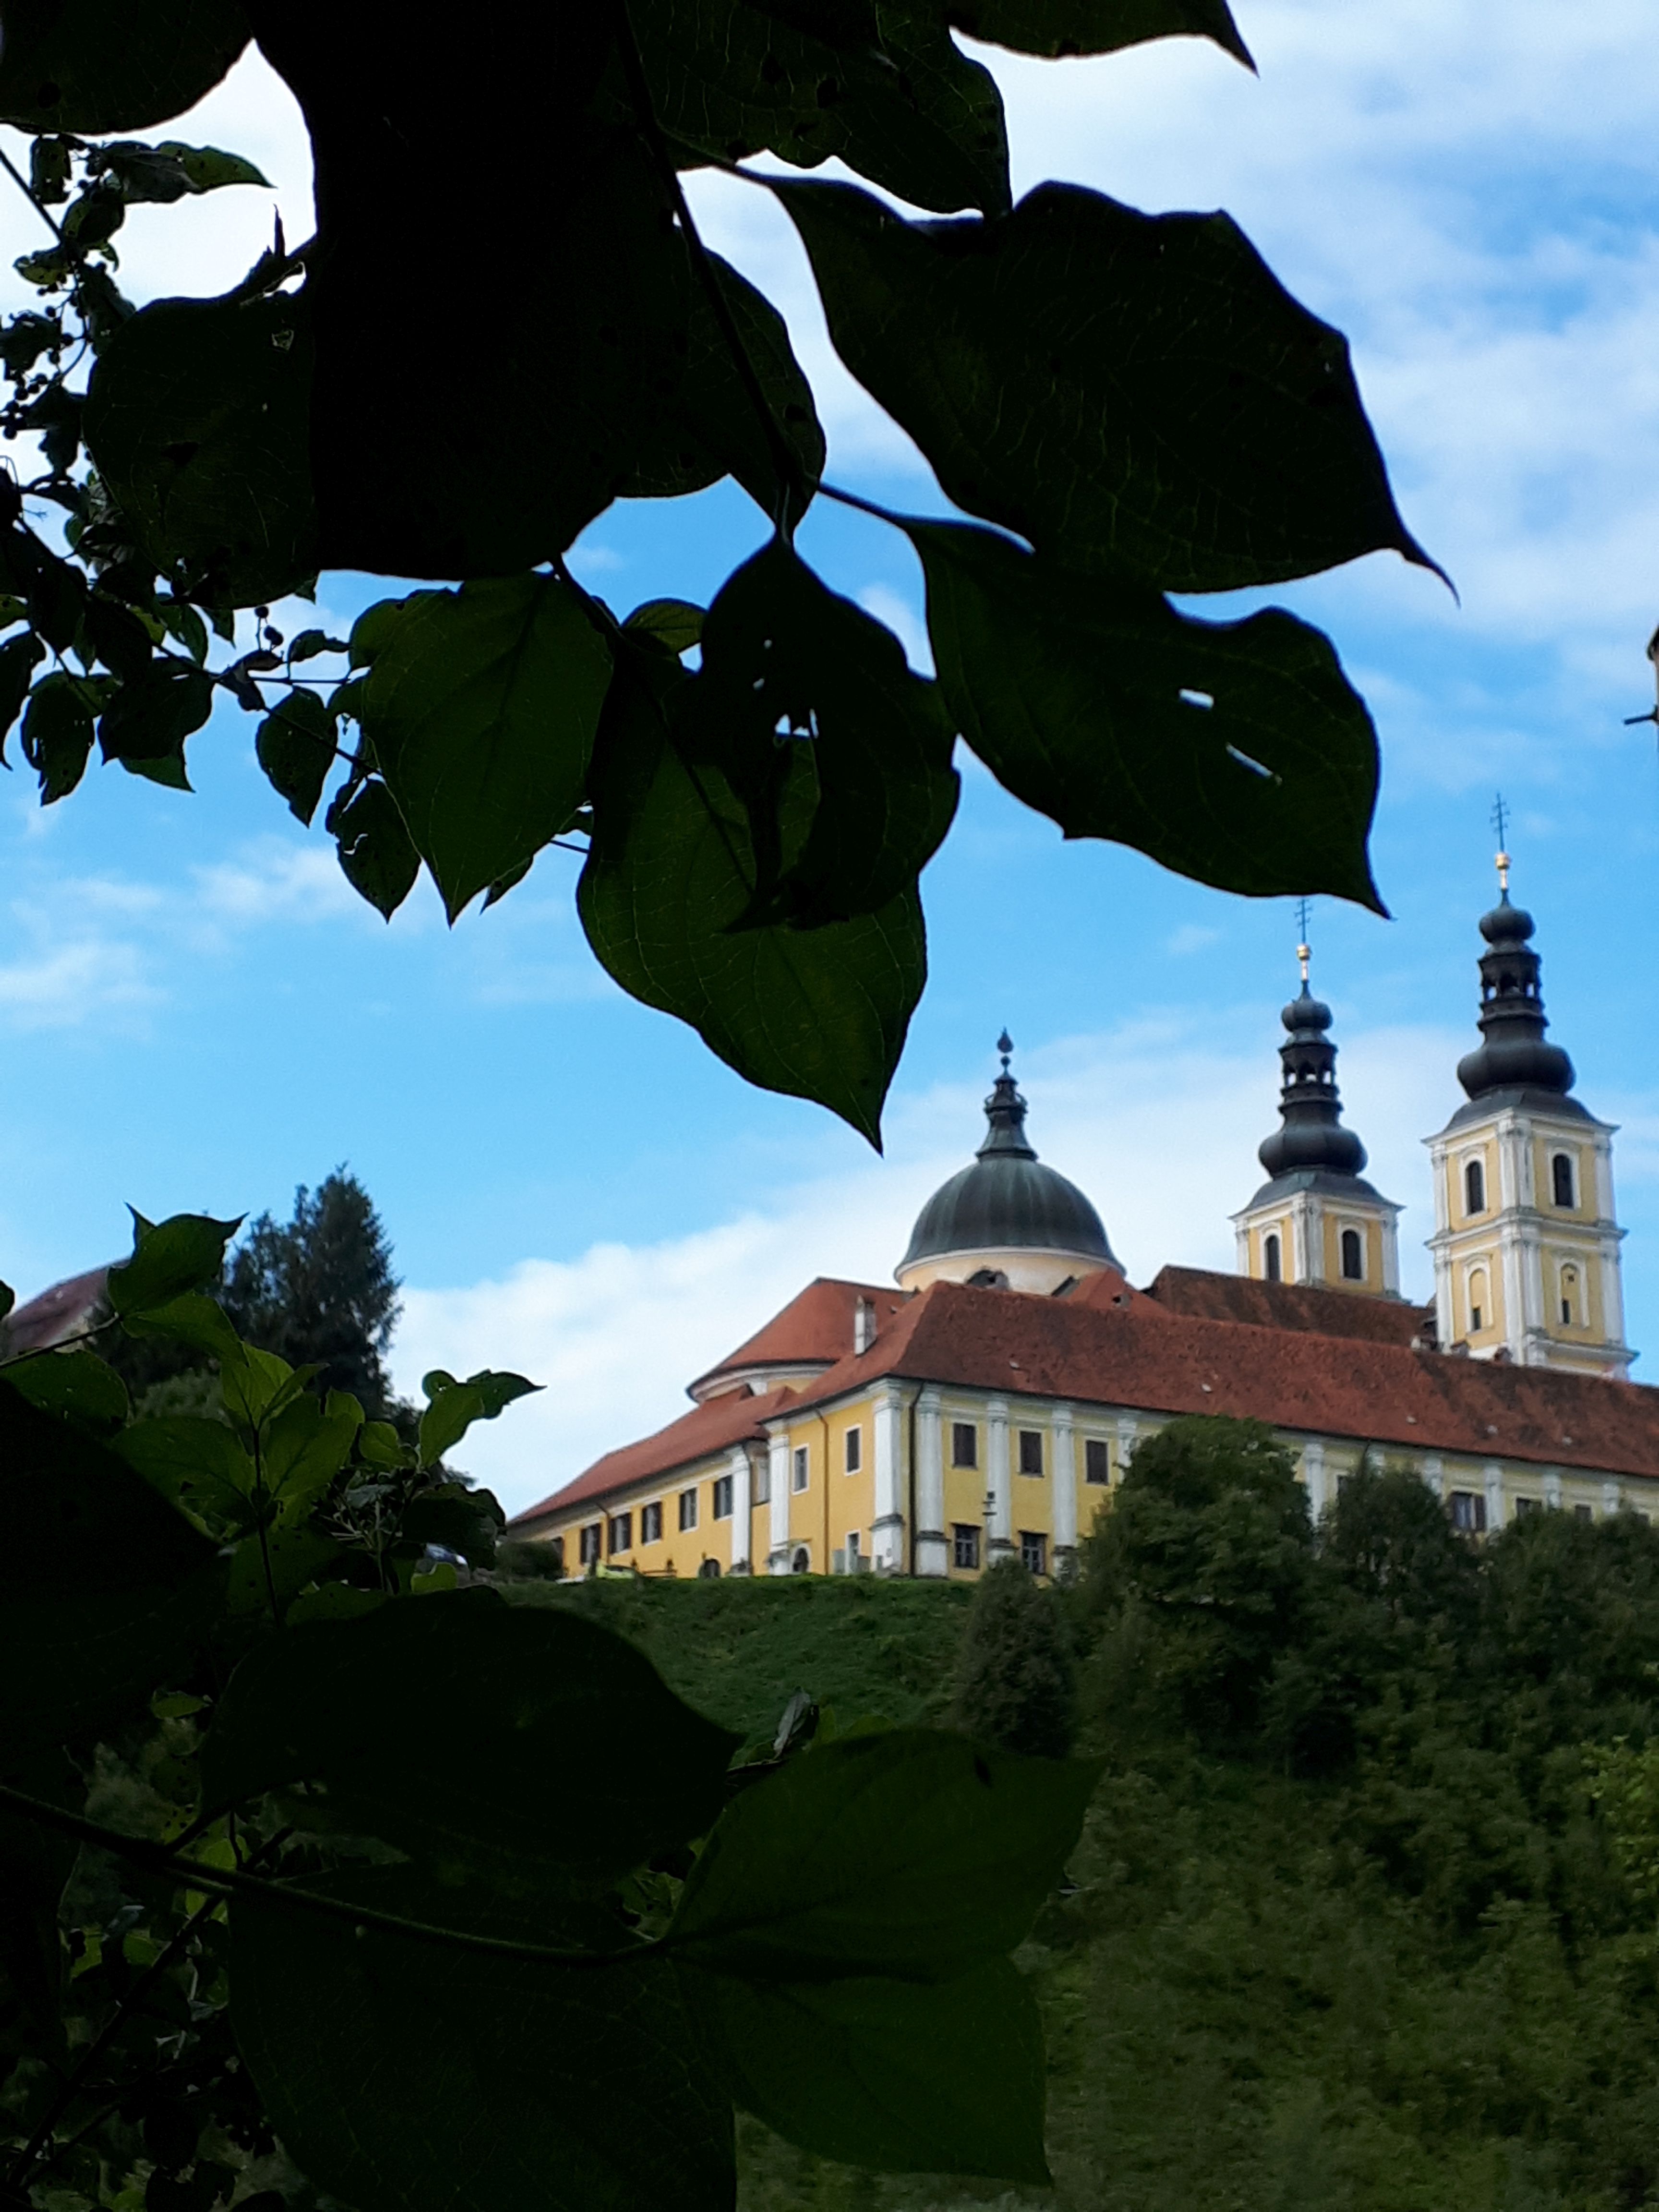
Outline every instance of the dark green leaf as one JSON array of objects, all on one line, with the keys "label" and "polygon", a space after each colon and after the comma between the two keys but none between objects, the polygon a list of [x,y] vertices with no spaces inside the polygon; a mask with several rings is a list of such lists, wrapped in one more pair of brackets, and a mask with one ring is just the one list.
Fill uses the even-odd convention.
[{"label": "dark green leaf", "polygon": [[153,653],[153,640],[142,622],[126,607],[95,591],[87,601],[82,627],[84,637],[94,655],[118,677],[126,679],[139,678],[148,670]]},{"label": "dark green leaf", "polygon": [[7,0],[3,53],[0,57],[0,118],[22,131],[94,134],[154,127],[191,107],[220,81],[246,43],[249,27],[234,0],[176,0],[163,11],[134,8],[125,0]]},{"label": "dark green leaf", "polygon": [[1180,615],[1157,592],[1067,573],[986,531],[951,524],[906,523],[927,571],[928,620],[940,682],[961,732],[1010,792],[1055,819],[1067,836],[1115,838],[1200,881],[1254,896],[1328,891],[1382,910],[1365,854],[1379,772],[1372,722],[1322,634],[1282,611],[1267,610],[1230,623]]},{"label": "dark green leaf", "polygon": [[351,627],[347,649],[350,665],[354,668],[369,668],[396,635],[408,599],[402,599],[374,602],[358,617]]},{"label": "dark green leaf", "polygon": [[504,896],[529,874],[532,863],[526,861],[510,869],[489,885],[482,902],[481,911],[487,910]]},{"label": "dark green leaf", "polygon": [[106,242],[122,226],[125,218],[125,203],[118,188],[96,182],[84,189],[67,210],[61,223],[64,241],[79,253],[84,253]]},{"label": "dark green leaf", "polygon": [[[60,381],[53,381],[27,410],[22,418],[26,427],[40,436],[41,450],[50,469],[60,476],[69,473],[80,452],[83,418],[83,399]],[[66,605],[78,611],[84,600],[85,580],[78,569],[58,563],[42,550],[40,558],[42,585],[70,593]],[[42,615],[52,620],[48,604],[36,593],[31,595]]]},{"label": "dark green leaf", "polygon": [[[730,2212],[735,2189],[730,2105],[702,2069],[666,1962],[648,1958],[586,1972],[563,1972],[412,1942],[337,1923],[237,1902],[232,1911],[233,2026],[272,2125],[312,2185],[365,2212],[629,2212],[650,2204],[683,2212]],[[548,1911],[513,1913],[471,1887],[440,1887],[411,1867],[365,1868],[314,1880],[329,1894],[437,1924],[530,1941],[560,1942],[561,1926]],[[366,1633],[397,1613],[447,1613],[454,1600],[395,1607],[343,1631]],[[440,1766],[449,1748],[434,1739],[425,1748],[427,1764]],[[290,1631],[287,1642],[319,1633],[307,1626]]]},{"label": "dark green leaf", "polygon": [[678,143],[732,161],[768,148],[799,166],[814,167],[833,155],[914,205],[945,210],[967,206],[1001,209],[1008,205],[1007,154],[1000,99],[990,74],[953,46],[941,11],[923,7],[865,4],[814,13],[814,19],[738,0],[640,0],[632,9],[659,118]]},{"label": "dark green leaf", "polygon": [[[664,702],[692,680],[655,648],[618,660],[595,755],[593,839],[578,890],[582,923],[598,957],[629,994],[692,1024],[712,1049],[749,1082],[823,1103],[878,1145],[880,1111],[927,970],[920,898],[908,889],[878,914],[809,930],[779,925],[739,927],[752,904],[757,881],[744,807],[715,769],[689,770],[669,741]],[[817,793],[806,793],[806,820]]]},{"label": "dark green leaf", "polygon": [[836,349],[853,373],[916,441],[956,504],[1012,530],[1063,565],[1190,592],[1281,581],[1386,548],[1431,566],[1399,517],[1340,336],[1291,298],[1225,215],[1148,216],[1079,186],[1042,185],[1000,219],[908,224],[863,191],[841,185],[775,184],[808,248]]},{"label": "dark green leaf", "polygon": [[335,716],[312,691],[296,688],[260,723],[256,737],[256,756],[267,777],[297,820],[310,824],[337,753],[337,726]]},{"label": "dark green leaf", "polygon": [[691,603],[665,598],[644,603],[632,611],[623,622],[624,629],[653,638],[677,658],[696,647],[701,640],[705,617],[704,610]]},{"label": "dark green leaf", "polygon": [[240,1224],[240,1218],[226,1221],[190,1214],[173,1216],[158,1224],[149,1224],[134,1212],[134,1248],[131,1258],[108,1271],[107,1294],[112,1309],[117,1315],[143,1314],[220,1277],[226,1245]]},{"label": "dark green leaf", "polygon": [[272,1498],[296,1510],[307,1509],[350,1457],[352,1440],[363,1419],[361,1405],[348,1393],[330,1390],[325,1402],[310,1391],[301,1391],[270,1422],[262,1439],[261,1478]]},{"label": "dark green leaf", "polygon": [[127,1389],[118,1372],[89,1348],[77,1347],[67,1350],[45,1352],[9,1365],[4,1372],[12,1387],[40,1410],[61,1415],[92,1433],[104,1435],[122,1426],[130,1411]]},{"label": "dark green leaf", "polygon": [[339,864],[354,888],[388,919],[407,896],[419,872],[420,858],[390,792],[384,784],[372,779],[361,784],[337,817],[331,808],[330,825],[337,838]]},{"label": "dark green leaf", "polygon": [[169,1416],[142,1419],[125,1430],[112,1448],[161,1495],[185,1511],[213,1523],[224,1523],[238,1532],[248,1522],[255,1479],[253,1462],[228,1426],[221,1420],[200,1417]]},{"label": "dark green leaf", "polygon": [[[11,318],[0,330],[0,363],[15,378],[27,372],[43,353],[54,353],[64,344],[64,329],[56,318],[27,310]],[[57,142],[40,141],[38,146]]]},{"label": "dark green leaf", "polygon": [[1254,67],[1224,0],[950,0],[950,21],[970,36],[1021,52],[1050,57],[1108,52],[1156,39],[1185,35],[1207,37],[1247,66]]},{"label": "dark green leaf", "polygon": [[490,1566],[506,1516],[492,1493],[459,1482],[441,1485],[416,1497],[404,1510],[400,1528],[403,1540],[420,1545],[438,1544],[458,1553],[474,1568]]},{"label": "dark green leaf", "polygon": [[313,628],[301,631],[288,647],[288,659],[291,664],[305,662],[325,652],[342,652],[347,649],[346,641],[332,638],[321,629]]},{"label": "dark green leaf", "polygon": [[34,669],[44,656],[45,647],[33,632],[27,632],[0,644],[0,753],[3,752],[4,738],[13,727],[29,688]]},{"label": "dark green leaf", "polygon": [[507,1405],[542,1388],[514,1373],[482,1370],[461,1382],[438,1370],[424,1378],[423,1388],[429,1401],[422,1417],[420,1427],[420,1454],[422,1465],[435,1464],[465,1433],[475,1420],[495,1418]]},{"label": "dark green leaf", "polygon": [[73,642],[84,617],[88,595],[86,577],[80,568],[37,545],[30,545],[33,572],[28,580],[27,592],[30,619],[40,635],[56,652],[64,653]]},{"label": "dark green leaf", "polygon": [[1023,1938],[1073,1850],[1099,1770],[1098,1762],[1024,1759],[978,1748],[960,1735],[911,1729],[817,1744],[734,1800],[691,1872],[672,1927],[678,1949],[709,1970],[759,1980],[817,1981],[863,1974],[946,1982],[1010,1951]]},{"label": "dark green leaf", "polygon": [[710,256],[745,352],[754,368],[775,422],[795,457],[795,474],[781,484],[778,463],[724,334],[701,288],[692,295],[686,370],[675,402],[656,411],[624,492],[627,496],[678,496],[703,488],[729,473],[748,491],[769,518],[791,528],[798,522],[821,477],[826,448],[809,383],[794,356],[784,321],[764,296],[719,257]]},{"label": "dark green leaf", "polygon": [[172,203],[188,194],[200,194],[234,184],[269,187],[269,180],[245,158],[212,148],[197,148],[171,140],[155,145],[118,141],[96,149],[88,165],[94,173],[111,178],[128,203]]},{"label": "dark green leaf", "polygon": [[92,687],[58,670],[42,678],[30,695],[22,720],[21,742],[26,758],[39,775],[42,804],[52,804],[74,790],[82,776],[94,740],[93,710],[85,695]]},{"label": "dark green leaf", "polygon": [[1042,2185],[1050,2180],[1043,2148],[1045,2057],[1041,2015],[1029,1986],[1007,1960],[999,1959],[947,1984],[859,1978],[801,1984],[755,1983],[682,1970],[688,2008],[733,2100],[787,2139],[824,2156],[878,2171],[974,2173]]},{"label": "dark green leaf", "polygon": [[470,583],[459,592],[421,592],[404,602],[392,633],[378,647],[362,699],[362,724],[416,848],[432,871],[452,922],[472,897],[525,861],[568,824],[580,800],[611,667],[610,651],[571,590],[554,577],[533,574]]},{"label": "dark green leaf", "polygon": [[175,638],[198,665],[205,662],[209,641],[206,626],[198,611],[187,603],[163,596],[155,602],[155,611],[167,635]]},{"label": "dark green leaf", "polygon": [[14,1287],[8,1284],[0,1281],[0,1325],[10,1315],[16,1303],[16,1296]]},{"label": "dark green leaf", "polygon": [[513,1608],[480,1589],[429,1601],[393,1605],[363,1620],[307,1624],[252,1651],[232,1676],[202,1755],[205,1800],[220,1806],[303,1779],[325,1783],[339,1820],[445,1865],[464,1865],[494,1883],[544,1882],[549,1863],[593,1877],[623,1871],[702,1832],[718,1814],[723,1774],[738,1740],[684,1706],[631,1645],[570,1612]]},{"label": "dark green leaf", "polygon": [[103,710],[97,730],[104,760],[118,760],[127,770],[188,789],[184,770],[184,740],[206,722],[212,710],[214,686],[208,674],[191,662],[167,656],[151,660],[143,674],[123,684]]},{"label": "dark green leaf", "polygon": [[[959,781],[950,762],[955,738],[936,684],[909,672],[900,643],[878,622],[827,589],[785,542],[775,539],[728,578],[704,618],[700,672],[676,694],[672,730],[682,757],[697,770],[714,768],[744,802],[758,877],[748,921],[789,921],[808,927],[876,913],[908,888],[943,839],[956,809]],[[817,801],[806,816],[801,787],[814,784]]]},{"label": "dark green leaf", "polygon": [[185,1344],[220,1359],[234,1361],[241,1358],[243,1348],[222,1309],[210,1297],[194,1293],[185,1293],[143,1311],[124,1315],[123,1326],[127,1334],[136,1337],[159,1337]]},{"label": "dark green leaf", "polygon": [[278,295],[236,301],[173,300],[157,302],[126,320],[100,353],[88,387],[85,427],[88,448],[141,549],[167,575],[181,574],[192,594],[216,606],[245,606],[270,600],[307,582],[318,569],[307,432],[312,344],[304,298]]},{"label": "dark green leaf", "polygon": [[31,192],[37,200],[47,204],[61,204],[67,198],[71,171],[72,143],[64,137],[41,137],[35,139],[30,148],[29,174]]},{"label": "dark green leaf", "polygon": [[7,1687],[6,1734],[18,1749],[44,1746],[117,1719],[173,1668],[184,1666],[216,1612],[224,1578],[213,1547],[120,1458],[62,1419],[37,1409],[0,1378],[0,1665]]}]

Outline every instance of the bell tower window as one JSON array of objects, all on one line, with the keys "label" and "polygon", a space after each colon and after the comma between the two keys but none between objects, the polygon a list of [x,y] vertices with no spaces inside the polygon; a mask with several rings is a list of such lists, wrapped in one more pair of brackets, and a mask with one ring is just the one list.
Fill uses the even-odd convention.
[{"label": "bell tower window", "polygon": [[1476,1269],[1468,1276],[1468,1287],[1469,1314],[1470,1334],[1479,1334],[1485,1325],[1486,1310],[1486,1279],[1483,1270]]},{"label": "bell tower window", "polygon": [[1576,1207],[1574,1164],[1571,1156],[1564,1152],[1553,1154],[1552,1164],[1553,1200],[1558,1208],[1571,1210]]},{"label": "bell tower window", "polygon": [[1364,1278],[1364,1251],[1362,1237],[1358,1231],[1350,1228],[1342,1230],[1340,1242],[1341,1273],[1344,1279],[1351,1281],[1363,1281]]},{"label": "bell tower window", "polygon": [[1263,1239],[1263,1259],[1265,1277],[1267,1281],[1277,1283],[1282,1279],[1281,1247],[1279,1234],[1269,1231]]},{"label": "bell tower window", "polygon": [[1568,1265],[1561,1269],[1559,1279],[1560,1297],[1559,1303],[1560,1321],[1563,1326],[1572,1327],[1579,1322],[1579,1284],[1577,1269]]},{"label": "bell tower window", "polygon": [[1479,1158],[1472,1158],[1467,1162],[1464,1170],[1465,1211],[1471,1216],[1481,1214],[1486,1209],[1485,1180],[1483,1164]]}]

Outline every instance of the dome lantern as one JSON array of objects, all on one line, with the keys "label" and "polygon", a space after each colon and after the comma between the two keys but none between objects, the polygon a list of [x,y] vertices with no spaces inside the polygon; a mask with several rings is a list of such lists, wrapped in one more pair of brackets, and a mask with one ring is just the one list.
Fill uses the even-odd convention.
[{"label": "dome lantern", "polygon": [[988,1129],[973,1162],[935,1191],[922,1209],[895,1278],[906,1291],[919,1290],[935,1280],[975,1281],[1039,1293],[1051,1293],[1070,1278],[1118,1265],[1097,1211],[1084,1193],[1057,1171],[1040,1162],[1025,1131],[1027,1104],[1009,1070],[1013,1043],[1005,1030],[997,1042],[1002,1068],[983,1104]]}]

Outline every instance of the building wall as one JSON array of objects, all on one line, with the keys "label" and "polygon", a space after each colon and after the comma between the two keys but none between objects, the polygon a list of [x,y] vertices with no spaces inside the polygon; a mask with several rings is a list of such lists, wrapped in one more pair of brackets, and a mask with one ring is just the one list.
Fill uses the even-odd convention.
[{"label": "building wall", "polygon": [[[1397,1208],[1385,1200],[1375,1205],[1339,1199],[1322,1191],[1295,1190],[1273,1200],[1258,1212],[1248,1211],[1235,1217],[1239,1270],[1257,1280],[1271,1279],[1267,1242],[1271,1236],[1279,1240],[1279,1280],[1372,1296],[1398,1295]],[[1343,1275],[1342,1237],[1350,1229],[1360,1237],[1362,1271],[1358,1278]]]},{"label": "building wall", "polygon": [[[747,1455],[753,1492],[746,1572],[913,1571],[918,1419],[938,1419],[942,1448],[943,1556],[915,1561],[921,1571],[971,1582],[994,1558],[1027,1552],[1043,1573],[1062,1570],[1121,1482],[1137,1442],[1163,1427],[1170,1416],[1134,1409],[886,1382],[839,1406],[776,1419],[769,1444]],[[1316,1519],[1334,1504],[1342,1485],[1366,1463],[1411,1466],[1471,1533],[1497,1529],[1522,1512],[1553,1508],[1600,1516],[1626,1509],[1659,1516],[1659,1478],[1613,1477],[1596,1470],[1370,1445],[1360,1440],[1285,1433],[1279,1439],[1295,1455]],[[714,1483],[732,1474],[733,1453],[726,1453],[562,1516],[549,1517],[532,1540],[563,1535],[568,1572],[580,1572],[579,1531],[625,1511],[632,1516],[630,1547],[605,1556],[610,1565],[647,1574],[696,1575],[710,1560],[731,1572],[735,1516],[714,1517]],[[902,1523],[896,1545],[884,1556],[876,1431],[884,1419],[898,1456],[890,1473]],[[663,1504],[663,1538],[644,1541],[641,1510],[656,1501]],[[696,1528],[679,1531],[677,1499],[684,1490],[696,1493]],[[786,1467],[784,1512],[766,1492],[769,1470]],[[847,1436],[858,1431],[859,1468],[847,1471]],[[806,1487],[794,1489],[796,1450],[806,1452]],[[1041,1456],[1042,1472],[1022,1472],[1021,1436],[1039,1440],[1025,1449],[1028,1466]],[[1103,1448],[1093,1459],[1106,1480],[1089,1480],[1089,1442]],[[970,1432],[972,1459],[958,1455],[957,1427]]]}]

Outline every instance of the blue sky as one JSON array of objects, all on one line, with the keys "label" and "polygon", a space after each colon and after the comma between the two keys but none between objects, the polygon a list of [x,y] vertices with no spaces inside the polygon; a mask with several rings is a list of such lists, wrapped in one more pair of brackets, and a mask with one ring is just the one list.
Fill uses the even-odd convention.
[{"label": "blue sky", "polygon": [[[550,1385],[470,1444],[475,1469],[520,1504],[683,1407],[682,1385],[815,1273],[889,1273],[925,1193],[968,1154],[1000,1025],[1012,1028],[1039,1149],[1088,1188],[1137,1279],[1167,1260],[1230,1266],[1229,1214],[1255,1187],[1255,1146],[1274,1121],[1276,1010],[1294,980],[1290,905],[1224,899],[1110,847],[1067,846],[968,762],[962,817],[925,881],[933,975],[890,1107],[886,1161],[811,1107],[749,1091],[683,1030],[621,998],[587,956],[571,906],[574,860],[551,852],[503,905],[449,932],[425,888],[388,929],[344,887],[327,840],[300,831],[258,775],[246,722],[232,712],[192,742],[193,797],[95,769],[73,799],[42,815],[21,775],[1,793],[0,1271],[25,1294],[122,1247],[124,1208],[286,1209],[294,1186],[349,1161],[380,1204],[406,1285],[398,1370],[513,1364]],[[1475,920],[1492,893],[1487,811],[1500,784],[1515,810],[1516,891],[1538,915],[1548,1007],[1590,1109],[1614,1121],[1632,1340],[1659,1362],[1659,1099],[1652,914],[1659,796],[1652,729],[1621,726],[1653,696],[1643,646],[1659,614],[1659,254],[1651,225],[1659,97],[1650,66],[1650,9],[1621,0],[1583,11],[1522,0],[1500,11],[1455,0],[1240,0],[1260,78],[1191,41],[1087,64],[1042,64],[988,53],[1007,96],[1017,185],[1069,175],[1148,209],[1227,207],[1297,296],[1346,331],[1408,523],[1456,579],[1461,605],[1430,577],[1381,557],[1272,596],[1328,627],[1378,719],[1385,766],[1374,860],[1392,922],[1322,902],[1315,919],[1318,986],[1336,1006],[1345,1097],[1401,1223],[1407,1289],[1427,1291],[1425,1136],[1457,1103],[1453,1064],[1474,1038]],[[938,503],[924,465],[830,355],[793,234],[762,191],[704,179],[697,199],[710,239],[779,298],[819,389],[837,480],[892,505]],[[670,591],[704,599],[765,526],[729,487],[673,507],[621,507],[593,526],[577,565],[619,605]],[[245,269],[269,233],[270,196],[252,192],[134,216],[121,242],[133,294],[215,290]],[[176,135],[242,149],[265,167],[292,239],[307,214],[303,134],[283,88],[250,61]],[[891,622],[921,661],[919,580],[903,542],[865,518],[824,508],[801,542],[830,581]],[[321,603],[341,623],[384,586],[331,576]],[[28,209],[9,201],[4,260],[35,244]]]}]

